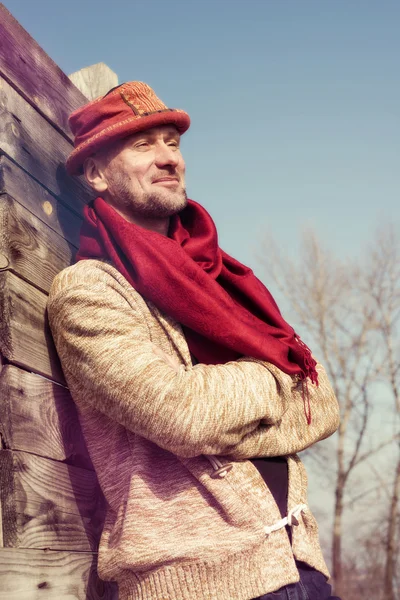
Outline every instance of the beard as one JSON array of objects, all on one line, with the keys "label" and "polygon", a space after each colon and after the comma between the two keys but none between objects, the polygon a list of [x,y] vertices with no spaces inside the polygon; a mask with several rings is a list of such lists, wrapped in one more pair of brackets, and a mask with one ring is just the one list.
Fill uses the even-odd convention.
[{"label": "beard", "polygon": [[123,209],[127,214],[131,214],[132,216],[139,215],[143,217],[157,219],[170,217],[184,209],[187,205],[188,201],[186,191],[184,188],[176,190],[164,189],[158,189],[148,194],[142,190],[136,194],[132,189],[129,179],[118,174],[108,173],[108,193],[115,207]]}]

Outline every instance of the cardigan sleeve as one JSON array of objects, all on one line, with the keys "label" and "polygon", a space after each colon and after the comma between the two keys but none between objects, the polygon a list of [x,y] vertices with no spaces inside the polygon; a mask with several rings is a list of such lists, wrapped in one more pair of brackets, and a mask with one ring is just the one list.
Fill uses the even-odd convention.
[{"label": "cardigan sleeve", "polygon": [[[301,382],[292,389],[292,396],[286,410],[279,421],[273,424],[261,422],[257,428],[242,438],[240,442],[227,451],[227,455],[237,460],[248,458],[282,456],[295,454],[328,437],[336,431],[340,422],[340,414],[339,405],[324,368],[321,364],[317,364],[319,379],[318,387],[309,383],[308,390],[303,390]],[[287,376],[274,366],[269,366],[278,381]],[[306,414],[308,394],[311,422],[307,422]]]},{"label": "cardigan sleeve", "polygon": [[291,394],[292,379],[288,376],[281,385],[262,361],[241,359],[222,365],[197,365],[186,369],[183,364],[177,372],[154,353],[146,316],[125,289],[109,273],[88,267],[79,271],[79,278],[73,266],[58,275],[51,289],[48,306],[49,322],[68,386],[77,405],[92,406],[129,430],[152,441],[161,447],[183,457],[197,456],[201,454],[224,454],[259,427],[261,421],[272,424],[278,423],[285,413]]}]

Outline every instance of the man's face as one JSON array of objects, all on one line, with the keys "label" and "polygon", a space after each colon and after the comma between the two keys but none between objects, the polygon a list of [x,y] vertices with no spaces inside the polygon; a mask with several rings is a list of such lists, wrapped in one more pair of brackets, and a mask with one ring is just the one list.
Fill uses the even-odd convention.
[{"label": "man's face", "polygon": [[180,136],[176,128],[171,125],[165,125],[146,130],[123,139],[100,157],[105,182],[107,187],[103,196],[107,201],[123,214],[128,217],[138,215],[149,218],[163,218],[168,217],[182,210],[187,205],[187,198],[185,188],[185,164],[180,151]]}]

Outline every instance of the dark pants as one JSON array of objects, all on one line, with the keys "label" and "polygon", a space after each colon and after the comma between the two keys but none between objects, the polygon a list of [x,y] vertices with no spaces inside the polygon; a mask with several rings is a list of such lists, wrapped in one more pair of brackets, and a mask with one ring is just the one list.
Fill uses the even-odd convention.
[{"label": "dark pants", "polygon": [[331,587],[327,582],[326,577],[321,573],[302,563],[297,563],[300,577],[300,582],[286,586],[274,592],[262,596],[253,600],[340,600],[340,598],[331,595]]}]

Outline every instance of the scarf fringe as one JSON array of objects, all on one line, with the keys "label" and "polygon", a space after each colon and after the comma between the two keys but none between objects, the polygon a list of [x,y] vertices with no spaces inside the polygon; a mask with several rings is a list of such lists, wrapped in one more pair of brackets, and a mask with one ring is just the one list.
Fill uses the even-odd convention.
[{"label": "scarf fringe", "polygon": [[308,425],[310,425],[312,421],[312,416],[309,385],[310,381],[314,385],[319,386],[318,377],[318,373],[315,367],[315,361],[312,356],[310,348],[305,344],[297,334],[295,334],[295,338],[302,350],[303,351],[304,363],[305,368],[301,377],[302,385],[302,395],[304,408],[304,412]]}]

